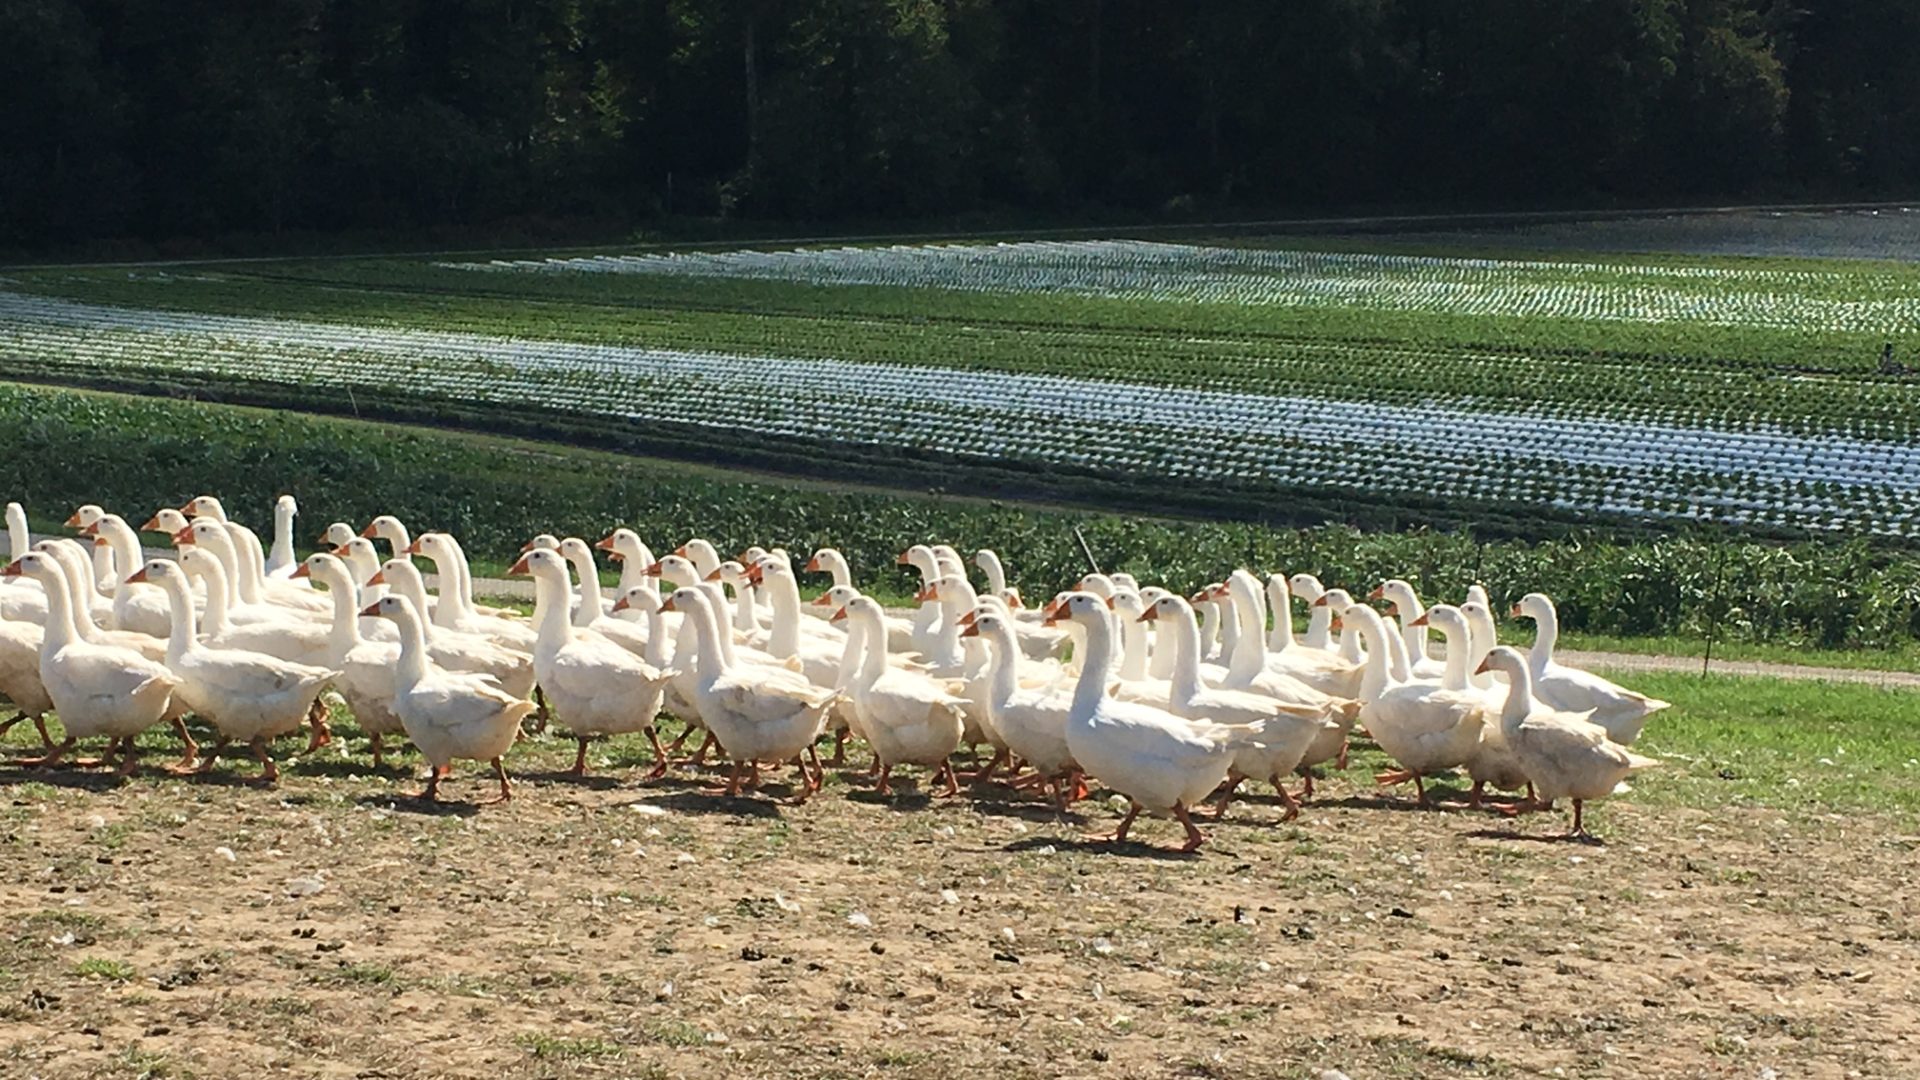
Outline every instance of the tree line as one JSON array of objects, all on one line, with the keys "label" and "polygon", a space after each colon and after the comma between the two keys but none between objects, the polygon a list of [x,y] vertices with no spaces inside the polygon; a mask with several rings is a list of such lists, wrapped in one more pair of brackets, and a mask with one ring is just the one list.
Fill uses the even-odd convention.
[{"label": "tree line", "polygon": [[1172,0],[248,0],[0,0],[0,246],[43,247],[96,238],[209,236],[291,230],[424,229],[537,219],[632,223],[667,214],[821,221],[967,213],[1204,215],[1242,210],[1377,205],[1499,205],[1812,193],[1839,196],[1896,192],[1920,179],[1920,7],[1911,0]]}]

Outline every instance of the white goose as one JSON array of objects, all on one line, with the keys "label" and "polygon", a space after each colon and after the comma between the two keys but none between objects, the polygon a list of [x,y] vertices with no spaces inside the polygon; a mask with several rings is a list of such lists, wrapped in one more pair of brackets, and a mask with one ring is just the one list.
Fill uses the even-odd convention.
[{"label": "white goose", "polygon": [[1373,600],[1385,599],[1394,607],[1394,619],[1384,620],[1390,630],[1396,630],[1408,655],[1414,677],[1420,679],[1436,679],[1441,677],[1446,668],[1444,661],[1430,656],[1428,628],[1423,624],[1415,625],[1425,609],[1412,585],[1403,579],[1390,579],[1374,589],[1369,598]]},{"label": "white goose", "polygon": [[[662,603],[666,610],[683,610],[685,619],[693,625],[697,643],[693,660],[696,672],[695,690],[703,720],[733,764],[725,794],[737,797],[745,772],[751,768],[757,785],[758,764],[796,760],[813,753],[813,743],[823,731],[826,715],[837,695],[833,689],[819,687],[797,672],[766,666],[729,666],[720,645],[722,631],[714,617],[709,598],[698,589],[676,590]],[[822,777],[817,756],[810,774],[804,761],[800,763],[801,790],[794,799],[801,802],[819,788]]]},{"label": "white goose", "polygon": [[[0,587],[0,618],[19,620],[43,626],[48,618],[48,604],[39,581],[17,576],[5,579],[4,587]],[[17,502],[8,502],[4,508],[9,544],[9,561],[17,561],[31,550],[31,536],[28,522],[23,506]]]},{"label": "white goose", "polygon": [[500,787],[495,801],[510,800],[513,792],[502,759],[519,734],[521,721],[535,707],[529,702],[502,689],[489,675],[449,672],[434,665],[428,654],[421,620],[406,597],[391,594],[366,607],[360,614],[393,619],[400,628],[400,646],[394,669],[394,707],[408,735],[430,764],[430,779],[421,797],[430,801],[438,798],[438,785],[454,759],[490,760]]},{"label": "white goose", "polygon": [[888,665],[882,607],[864,595],[848,602],[834,618],[845,618],[858,628],[863,659],[849,689],[861,731],[873,749],[879,768],[876,792],[891,796],[890,777],[893,768],[901,764],[915,764],[938,769],[946,784],[943,796],[959,793],[950,758],[963,737],[965,699],[954,693],[948,683]]},{"label": "white goose", "polygon": [[1424,778],[1465,765],[1479,749],[1483,725],[1493,718],[1486,696],[1470,685],[1464,649],[1449,659],[1442,682],[1411,681],[1403,643],[1370,608],[1354,604],[1340,619],[1365,639],[1369,658],[1361,695],[1363,703],[1361,719],[1376,742],[1401,767],[1378,774],[1375,782],[1385,785],[1414,781],[1420,807],[1432,806],[1424,788]]},{"label": "white goose", "polygon": [[595,545],[597,549],[607,552],[610,559],[620,565],[620,578],[616,590],[618,595],[624,595],[634,588],[646,588],[658,595],[658,582],[644,573],[656,560],[653,552],[633,530],[623,527],[615,529]]},{"label": "white goose", "polygon": [[1334,612],[1328,607],[1316,603],[1327,591],[1318,578],[1312,574],[1296,573],[1288,579],[1290,594],[1302,600],[1307,605],[1309,624],[1299,641],[1307,647],[1332,652],[1336,650],[1338,644],[1332,639],[1331,624]]},{"label": "white goose", "polygon": [[[988,649],[988,727],[999,745],[1031,767],[1063,810],[1072,798],[1085,795],[1084,783],[1078,778],[1078,766],[1067,743],[1067,726],[1073,695],[1069,687],[1020,688],[1017,667],[1021,655],[1010,620],[996,613],[978,614],[962,634],[983,641]],[[1065,786],[1069,777],[1074,787]]]},{"label": "white goose", "polygon": [[145,559],[137,534],[122,517],[116,514],[103,514],[99,519],[82,530],[82,537],[91,536],[96,546],[105,542],[112,551],[116,577],[113,589],[112,608],[114,629],[134,631],[163,638],[169,633],[170,615],[164,595],[157,590],[133,588],[125,580],[144,563]]},{"label": "white goose", "polygon": [[1153,623],[1164,633],[1175,660],[1167,711],[1187,719],[1260,726],[1260,737],[1234,754],[1217,816],[1222,818],[1236,788],[1248,778],[1271,782],[1286,808],[1282,821],[1298,816],[1298,804],[1284,785],[1283,777],[1299,768],[1308,750],[1324,735],[1343,733],[1339,725],[1329,718],[1332,708],[1291,706],[1260,694],[1206,687],[1200,678],[1198,625],[1189,603],[1175,595],[1161,597],[1138,618]]},{"label": "white goose", "polygon": [[1494,649],[1482,666],[1506,674],[1512,687],[1499,719],[1502,735],[1541,800],[1549,804],[1562,796],[1573,800],[1574,813],[1568,837],[1584,837],[1583,802],[1615,793],[1630,773],[1659,764],[1655,760],[1637,755],[1612,740],[1607,729],[1586,720],[1584,715],[1544,707],[1534,699],[1531,667],[1517,650],[1502,645]]},{"label": "white goose", "polygon": [[604,594],[591,548],[580,538],[570,537],[562,540],[557,550],[571,567],[577,580],[577,594],[573,607],[572,623],[576,628],[594,631],[637,656],[646,657],[648,642],[644,625],[613,616]]},{"label": "white goose", "polygon": [[181,680],[165,666],[126,648],[88,643],[79,637],[72,618],[70,592],[61,564],[46,553],[28,551],[0,571],[7,579],[27,574],[39,582],[47,599],[48,621],[41,643],[38,672],[49,703],[60,715],[65,738],[36,761],[22,761],[24,765],[47,767],[57,763],[83,737],[106,736],[121,755],[119,770],[123,776],[135,768],[135,736],[163,720]]},{"label": "white goose", "polygon": [[1067,745],[1074,759],[1088,774],[1128,797],[1132,805],[1112,838],[1124,842],[1133,821],[1143,809],[1156,814],[1169,813],[1181,822],[1187,834],[1183,851],[1192,852],[1205,841],[1188,812],[1223,783],[1238,751],[1259,742],[1255,727],[1188,720],[1153,706],[1115,701],[1107,693],[1117,661],[1114,628],[1106,604],[1090,593],[1072,593],[1048,609],[1049,622],[1068,618],[1084,632],[1088,651],[1072,698],[1067,726]]},{"label": "white goose", "polygon": [[295,731],[311,715],[317,697],[328,682],[340,674],[337,670],[287,662],[256,652],[209,648],[196,638],[194,606],[185,571],[177,563],[153,559],[134,575],[133,582],[150,581],[165,589],[172,605],[173,623],[167,651],[167,666],[181,679],[176,693],[195,714],[214,725],[220,737],[203,761],[202,770],[210,769],[221,751],[233,740],[246,741],[263,767],[262,780],[271,783],[278,779],[278,768],[268,750],[269,739]]},{"label": "white goose", "polygon": [[1294,677],[1314,688],[1339,697],[1352,698],[1357,692],[1362,673],[1358,663],[1341,659],[1328,650],[1307,645],[1296,640],[1292,616],[1292,594],[1286,576],[1274,573],[1266,579],[1265,598],[1273,618],[1267,639],[1267,664],[1269,668]]},{"label": "white goose", "polygon": [[1558,630],[1557,612],[1552,601],[1542,593],[1529,593],[1513,608],[1513,617],[1534,619],[1537,627],[1535,642],[1528,659],[1534,697],[1550,708],[1574,712],[1591,712],[1590,721],[1606,730],[1610,739],[1624,746],[1633,744],[1653,714],[1670,707],[1669,703],[1626,689],[1589,672],[1557,663],[1553,656]]},{"label": "white goose", "polygon": [[429,532],[415,537],[407,553],[424,556],[433,562],[440,579],[440,602],[433,607],[432,620],[434,626],[442,629],[480,635],[504,647],[531,655],[537,635],[531,626],[521,621],[480,610],[472,602],[470,565],[458,540],[449,533]]},{"label": "white goose", "polygon": [[1248,571],[1236,569],[1225,582],[1226,600],[1224,607],[1230,625],[1238,625],[1239,630],[1229,657],[1228,676],[1219,684],[1224,688],[1259,693],[1292,705],[1311,707],[1343,707],[1347,699],[1312,686],[1290,673],[1276,670],[1268,663],[1263,592],[1259,581]]},{"label": "white goose", "polygon": [[[1473,641],[1473,630],[1468,616],[1462,609],[1440,604],[1429,608],[1410,625],[1430,626],[1444,635],[1447,660],[1447,678],[1450,682],[1456,677],[1455,656],[1465,656],[1460,669],[1467,673],[1470,686],[1485,697],[1489,708],[1497,712],[1503,708],[1509,688],[1504,684],[1493,684],[1490,676],[1474,676],[1473,672],[1484,660]],[[1527,786],[1527,779],[1495,723],[1485,723],[1482,728],[1480,741],[1466,764],[1469,775],[1474,782],[1468,801],[1469,808],[1479,808],[1488,784],[1503,791],[1517,791]],[[1491,685],[1484,688],[1472,679],[1486,677]],[[1468,606],[1479,606],[1470,600]]]},{"label": "white goose", "polygon": [[[535,684],[535,667],[532,654],[503,645],[483,635],[446,630],[423,622],[423,630],[430,656],[437,665],[452,671],[490,675],[509,693],[531,698]],[[425,607],[426,593],[423,577],[410,561],[395,558],[383,565],[370,584],[407,597],[417,615]]]},{"label": "white goose", "polygon": [[[41,738],[44,752],[51,752],[55,746],[46,727],[46,714],[54,708],[40,672],[40,658],[45,636],[44,625],[6,617],[0,612],[0,692],[16,709],[15,715],[0,723],[0,737],[21,721],[31,719]],[[10,586],[15,579],[5,578],[0,581]]]},{"label": "white goose", "polygon": [[677,672],[657,668],[598,634],[574,628],[569,622],[568,570],[564,559],[555,551],[537,549],[523,554],[508,573],[533,576],[536,589],[534,624],[538,637],[533,659],[537,681],[561,722],[579,744],[573,774],[585,774],[587,745],[595,737],[641,732],[647,736],[657,759],[652,776],[664,775],[668,761],[654,725],[668,685]]},{"label": "white goose", "polygon": [[265,572],[268,579],[281,580],[293,580],[296,569],[301,563],[296,551],[294,541],[294,523],[298,513],[298,503],[292,495],[284,494],[275,499],[273,541],[266,559]]},{"label": "white goose", "polygon": [[396,671],[401,649],[399,643],[370,640],[362,636],[360,624],[363,608],[357,601],[357,590],[345,565],[331,555],[315,552],[293,571],[292,579],[319,581],[335,604],[323,664],[340,672],[332,685],[347,704],[361,730],[368,735],[375,768],[384,766],[384,737],[404,733],[404,724],[396,710]]}]

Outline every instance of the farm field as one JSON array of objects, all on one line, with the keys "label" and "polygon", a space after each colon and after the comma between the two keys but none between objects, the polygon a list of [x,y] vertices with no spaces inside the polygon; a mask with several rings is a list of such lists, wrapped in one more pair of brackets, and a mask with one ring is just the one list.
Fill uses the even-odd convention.
[{"label": "farm field", "polygon": [[0,363],[18,376],[125,387],[162,386],[335,412],[414,410],[476,427],[507,410],[561,438],[696,460],[717,444],[737,463],[803,475],[848,475],[878,483],[1289,523],[1343,520],[1381,527],[1470,524],[1501,535],[1547,535],[1583,524],[1644,529],[1709,522],[1765,534],[1911,534],[1920,479],[1915,382],[1879,369],[1881,344],[1911,360],[1906,333],[1920,313],[1920,269],[1883,262],[1566,253],[1498,258],[1395,249],[1327,250],[1317,239],[1237,237],[1173,242],[1128,239],[586,254],[503,260],[368,259],[129,270],[10,271],[0,295]]},{"label": "farm field", "polygon": [[[277,791],[252,788],[249,762],[196,782],[165,777],[42,779],[2,769],[0,898],[14,914],[0,941],[0,1070],[14,1076],[181,1077],[311,1071],[318,1055],[343,1075],[517,1077],[660,1076],[938,1076],[987,1068],[1032,1076],[1172,1075],[1312,1077],[1331,1067],[1357,1077],[1616,1075],[1898,1077],[1919,1060],[1912,828],[1920,787],[1909,736],[1910,693],[1673,676],[1643,678],[1644,688],[1677,703],[1639,744],[1664,762],[1592,815],[1604,845],[1544,842],[1556,821],[1403,810],[1372,788],[1378,752],[1362,748],[1295,823],[1255,792],[1196,859],[1129,846],[1109,854],[1081,839],[1116,819],[1101,791],[1064,820],[994,789],[961,800],[872,798],[860,776],[830,771],[824,794],[801,808],[703,796],[697,772],[643,783],[647,749],[637,737],[599,746],[586,782],[560,776],[573,751],[555,739],[525,741],[510,754],[520,793],[508,807],[421,809],[405,798],[415,757],[376,774],[349,720],[335,746],[290,765]],[[456,800],[479,795],[487,781],[464,767],[447,788]],[[1147,822],[1139,838],[1164,844],[1173,826]]]}]

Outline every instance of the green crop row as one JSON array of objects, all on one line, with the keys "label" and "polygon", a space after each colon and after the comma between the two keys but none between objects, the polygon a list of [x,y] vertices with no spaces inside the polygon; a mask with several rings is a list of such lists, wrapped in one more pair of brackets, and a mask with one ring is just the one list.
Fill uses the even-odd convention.
[{"label": "green crop row", "polygon": [[1185,590],[1215,579],[1234,566],[1314,572],[1330,583],[1361,585],[1400,575],[1436,598],[1456,597],[1470,581],[1484,582],[1500,603],[1536,588],[1556,595],[1568,630],[1624,635],[1700,635],[1711,625],[1728,638],[1825,647],[1903,645],[1920,636],[1920,564],[1862,542],[1777,546],[1704,536],[1631,543],[1586,536],[1535,544],[1481,541],[1468,532],[1377,534],[1337,526],[1297,529],[1075,512],[866,489],[839,488],[548,444],[211,404],[0,384],[0,424],[14,436],[5,489],[45,520],[87,501],[140,517],[203,491],[218,493],[238,518],[264,529],[273,497],[291,491],[302,505],[301,538],[315,536],[327,520],[361,521],[390,512],[417,527],[455,530],[478,559],[507,560],[537,531],[594,536],[627,524],[661,550],[699,534],[730,550],[758,542],[804,553],[826,544],[843,549],[865,581],[895,595],[907,586],[893,559],[909,543],[940,539],[965,549],[993,546],[1030,597],[1043,597],[1087,569],[1072,532],[1079,528],[1100,565]]}]

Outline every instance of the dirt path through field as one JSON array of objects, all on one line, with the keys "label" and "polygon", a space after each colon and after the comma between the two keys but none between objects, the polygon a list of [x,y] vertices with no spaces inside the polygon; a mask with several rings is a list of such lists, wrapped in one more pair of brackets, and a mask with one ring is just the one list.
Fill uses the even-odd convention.
[{"label": "dirt path through field", "polygon": [[[836,777],[821,799],[798,809],[701,795],[692,779],[644,786],[629,768],[577,784],[552,773],[571,753],[546,741],[518,752],[522,796],[507,807],[427,813],[393,795],[401,782],[330,760],[268,792],[229,781],[44,784],[2,769],[0,902],[11,915],[0,949],[0,1075],[49,1077],[302,1075],[355,1077],[792,1076],[1309,1076],[1336,1067],[1356,1078],[1490,1075],[1896,1077],[1920,1070],[1920,899],[1912,822],[1652,808],[1621,799],[1595,813],[1601,847],[1541,840],[1562,820],[1415,812],[1343,777],[1293,825],[1256,797],[1193,859],[1134,845],[1113,853],[1082,838],[1116,816],[1098,799],[1071,821],[997,791],[977,800],[873,799],[857,779]],[[448,787],[460,799],[484,794],[485,780],[467,769]],[[1158,846],[1177,837],[1170,823],[1143,823],[1139,837]]]}]

